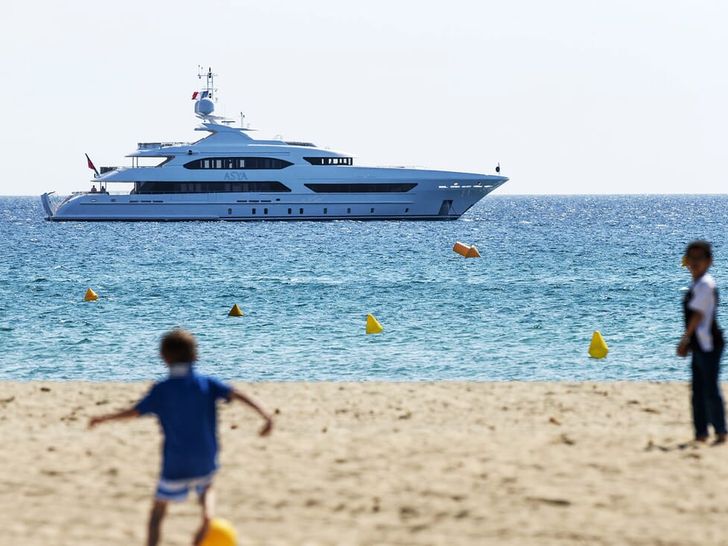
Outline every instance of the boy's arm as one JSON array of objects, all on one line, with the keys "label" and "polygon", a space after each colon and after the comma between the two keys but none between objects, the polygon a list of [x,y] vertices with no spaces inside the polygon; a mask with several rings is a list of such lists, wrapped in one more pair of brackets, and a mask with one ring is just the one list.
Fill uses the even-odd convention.
[{"label": "boy's arm", "polygon": [[692,316],[678,346],[677,353],[680,356],[687,356],[689,344],[690,340],[703,319],[703,314],[699,311],[694,311]]},{"label": "boy's arm", "polygon": [[104,415],[92,417],[89,422],[89,428],[92,428],[99,424],[110,421],[127,419],[137,417],[141,414],[136,408],[129,408],[121,411]]},{"label": "boy's arm", "polygon": [[265,421],[265,423],[259,432],[259,436],[266,436],[271,432],[273,424],[272,416],[266,411],[255,401],[236,389],[232,389],[230,393],[230,400],[235,399],[250,407],[258,413]]}]

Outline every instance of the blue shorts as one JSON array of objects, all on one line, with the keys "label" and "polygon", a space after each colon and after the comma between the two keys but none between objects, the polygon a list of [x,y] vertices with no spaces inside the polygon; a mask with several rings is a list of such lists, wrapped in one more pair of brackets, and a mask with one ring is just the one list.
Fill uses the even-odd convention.
[{"label": "blue shorts", "polygon": [[173,480],[169,480],[164,478],[160,478],[156,491],[155,498],[159,500],[180,502],[186,500],[191,488],[194,488],[200,497],[212,483],[215,473],[215,471],[205,476]]}]

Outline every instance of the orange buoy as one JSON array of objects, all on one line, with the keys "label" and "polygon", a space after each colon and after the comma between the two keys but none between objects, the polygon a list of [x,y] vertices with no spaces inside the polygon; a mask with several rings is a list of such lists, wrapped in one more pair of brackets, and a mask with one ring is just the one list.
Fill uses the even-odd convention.
[{"label": "orange buoy", "polygon": [[467,258],[477,258],[481,257],[477,247],[465,244],[458,241],[453,245],[453,251]]},{"label": "orange buoy", "polygon": [[455,243],[453,247],[453,251],[465,257],[470,249],[470,246],[465,244],[458,241],[458,242]]},{"label": "orange buoy", "polygon": [[472,245],[467,252],[465,256],[467,258],[480,258],[481,256],[476,246]]}]

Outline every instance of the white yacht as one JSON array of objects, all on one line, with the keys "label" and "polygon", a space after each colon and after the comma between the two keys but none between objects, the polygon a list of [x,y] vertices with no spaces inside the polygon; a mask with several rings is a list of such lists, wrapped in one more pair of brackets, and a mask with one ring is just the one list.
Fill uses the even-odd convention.
[{"label": "white yacht", "polygon": [[[355,166],[352,157],[304,142],[288,142],[281,140],[255,140],[246,127],[233,127],[232,122],[214,114],[216,90],[212,70],[197,75],[207,80],[204,88],[194,93],[195,112],[202,125],[196,129],[210,134],[193,143],[167,142],[139,143],[137,150],[129,155],[132,165],[128,167],[101,167],[99,173],[88,158],[88,164],[96,173],[91,191],[76,192],[61,201],[49,192],[41,196],[47,219],[55,221],[147,221],[212,220],[244,221],[257,220],[456,220],[481,199],[509,179],[503,176],[409,168],[394,168]],[[109,184],[134,184],[130,192],[110,192]],[[139,166],[142,158],[155,158],[159,163],[155,166]]]}]

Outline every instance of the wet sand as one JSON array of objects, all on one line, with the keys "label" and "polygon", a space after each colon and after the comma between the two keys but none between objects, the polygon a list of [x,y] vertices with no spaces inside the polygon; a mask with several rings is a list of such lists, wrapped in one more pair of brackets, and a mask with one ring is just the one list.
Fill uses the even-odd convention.
[{"label": "wet sand", "polygon": [[[259,419],[241,405],[222,405],[221,418],[222,467],[217,478],[218,514],[235,522],[243,545],[483,545],[558,545],[568,544],[689,545],[728,543],[728,447],[682,445],[691,438],[688,387],[680,383],[278,383],[238,386],[277,412],[276,428],[269,438],[256,437]],[[125,407],[146,390],[147,384],[4,382],[0,384],[0,525],[3,543],[30,546],[128,546],[143,543],[146,517],[158,471],[160,438],[154,418],[103,425],[90,432],[86,427],[90,415]],[[163,545],[187,545],[197,521],[197,506],[191,501],[173,506],[165,526]]]}]

